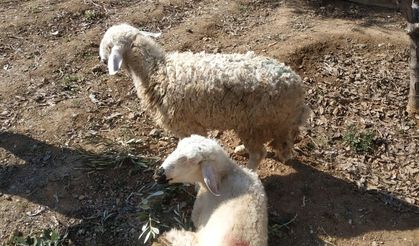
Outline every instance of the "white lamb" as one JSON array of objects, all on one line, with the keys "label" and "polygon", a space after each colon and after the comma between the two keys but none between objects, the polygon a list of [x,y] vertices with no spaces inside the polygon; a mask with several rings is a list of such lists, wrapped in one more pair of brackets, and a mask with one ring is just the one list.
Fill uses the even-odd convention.
[{"label": "white lamb", "polygon": [[262,184],[256,173],[246,168],[237,165],[216,141],[197,135],[192,136],[181,140],[173,153],[171,153],[156,172],[154,178],[161,183],[197,183],[199,188],[192,212],[192,220],[196,228],[196,232],[173,229],[161,236],[160,245],[186,246],[267,246],[267,225],[268,221],[267,214],[267,198]]},{"label": "white lamb", "polygon": [[167,53],[153,40],[137,29],[127,24],[113,26],[107,30],[100,44],[100,56],[103,62],[107,62],[110,74],[115,74],[124,66],[132,76],[137,92],[143,106],[153,116],[156,123],[181,138],[194,134],[206,135],[208,130],[235,130],[249,153],[249,168],[256,169],[260,162],[266,155],[264,144],[270,141],[273,148],[280,160],[284,161],[289,158],[299,128],[304,122],[309,108],[304,103],[304,90],[300,77],[287,66],[273,59],[252,54],[213,54],[185,52],[181,53],[177,52]]}]

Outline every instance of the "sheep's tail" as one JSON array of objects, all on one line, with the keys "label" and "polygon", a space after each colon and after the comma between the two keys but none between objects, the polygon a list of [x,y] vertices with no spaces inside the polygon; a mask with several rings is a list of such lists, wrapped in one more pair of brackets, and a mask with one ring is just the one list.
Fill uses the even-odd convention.
[{"label": "sheep's tail", "polygon": [[159,242],[152,245],[167,246],[196,246],[198,245],[198,241],[196,235],[196,233],[190,231],[174,229],[171,229],[171,230],[165,233],[159,238]]}]

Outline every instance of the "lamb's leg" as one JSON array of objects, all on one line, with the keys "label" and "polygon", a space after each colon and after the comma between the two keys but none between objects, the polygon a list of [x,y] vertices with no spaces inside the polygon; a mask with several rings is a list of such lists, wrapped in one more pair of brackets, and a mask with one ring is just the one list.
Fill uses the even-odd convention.
[{"label": "lamb's leg", "polygon": [[153,243],[153,246],[194,246],[198,244],[198,241],[194,232],[182,230],[174,229],[169,230],[171,231],[166,232],[160,237],[159,238],[157,242]]}]

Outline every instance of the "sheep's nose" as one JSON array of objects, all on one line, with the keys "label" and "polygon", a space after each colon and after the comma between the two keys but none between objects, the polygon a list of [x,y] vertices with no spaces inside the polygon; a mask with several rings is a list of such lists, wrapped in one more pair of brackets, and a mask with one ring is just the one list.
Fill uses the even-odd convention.
[{"label": "sheep's nose", "polygon": [[164,184],[168,183],[168,182],[167,178],[165,174],[165,170],[162,168],[160,168],[156,170],[153,176],[153,178],[156,182],[160,184]]},{"label": "sheep's nose", "polygon": [[98,58],[98,60],[102,63],[106,65],[107,65],[107,59],[105,58],[102,59],[99,55]]}]

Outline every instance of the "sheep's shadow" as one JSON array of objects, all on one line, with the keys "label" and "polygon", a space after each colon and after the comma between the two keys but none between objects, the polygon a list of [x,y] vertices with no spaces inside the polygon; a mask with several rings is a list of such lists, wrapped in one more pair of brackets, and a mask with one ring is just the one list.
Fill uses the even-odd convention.
[{"label": "sheep's shadow", "polygon": [[[289,161],[290,165],[296,172],[286,176],[273,175],[263,179],[269,201],[270,223],[277,224],[277,234],[270,237],[271,245],[278,245],[278,241],[282,245],[320,245],[326,243],[322,239],[335,237],[344,238],[349,238],[373,231],[398,231],[419,229],[419,208],[394,197],[377,192],[368,192],[359,188],[355,185],[334,177],[297,161]],[[292,221],[291,225],[284,226],[288,221]]]},{"label": "sheep's shadow", "polygon": [[[132,245],[141,243],[138,240],[139,229],[132,232],[132,228],[142,228],[138,221],[133,219],[138,215],[138,205],[140,198],[136,200],[124,195],[137,192],[147,182],[152,182],[150,173],[137,173],[131,176],[129,174],[131,167],[115,169],[97,174],[96,172],[90,173],[77,169],[81,164],[80,158],[91,153],[52,145],[21,134],[4,132],[0,136],[0,151],[7,156],[0,165],[0,193],[22,197],[31,202],[41,205],[70,217],[84,219],[81,223],[75,224],[69,228],[71,240],[82,243],[112,245],[118,242],[125,242]],[[347,182],[295,161],[289,163],[297,172],[286,176],[270,176],[263,180],[269,199],[270,222],[282,224],[297,214],[295,221],[286,227],[281,228],[270,236],[271,245],[285,244],[294,245],[311,245],[318,244],[322,236],[326,234],[331,237],[349,238],[372,231],[397,231],[419,229],[419,214],[412,211],[419,211],[417,207],[405,204],[401,200],[366,192]],[[410,210],[406,212],[397,211],[393,207]],[[181,198],[172,198],[181,203]],[[100,158],[100,154],[91,158]],[[97,228],[104,230],[100,234]]]},{"label": "sheep's shadow", "polygon": [[[79,229],[84,225],[103,223],[104,215],[108,221],[116,220],[127,221],[127,217],[137,218],[138,214],[138,203],[141,198],[134,194],[140,190],[144,185],[155,184],[151,177],[153,168],[136,167],[131,163],[127,163],[118,168],[109,167],[103,171],[85,171],[86,162],[94,162],[98,160],[103,160],[103,154],[94,154],[87,151],[55,146],[18,133],[0,132],[0,155],[3,159],[0,163],[0,191],[6,199],[15,200],[14,196],[19,196],[31,202],[45,207],[49,210],[56,211],[71,218],[82,219],[82,224],[78,224],[74,227]],[[128,231],[131,226],[127,225]]]},{"label": "sheep's shadow", "polygon": [[[71,194],[72,185],[76,185],[73,179],[80,176],[80,172],[75,171],[77,160],[81,153],[75,150],[55,146],[32,138],[21,134],[6,132],[0,133],[0,148],[7,150],[6,154],[14,154],[3,160],[0,170],[0,192],[7,194],[20,196],[34,202],[48,207],[66,215],[75,216],[79,207],[73,205],[77,203],[77,199],[76,194]],[[67,204],[73,204],[68,207]]]}]

